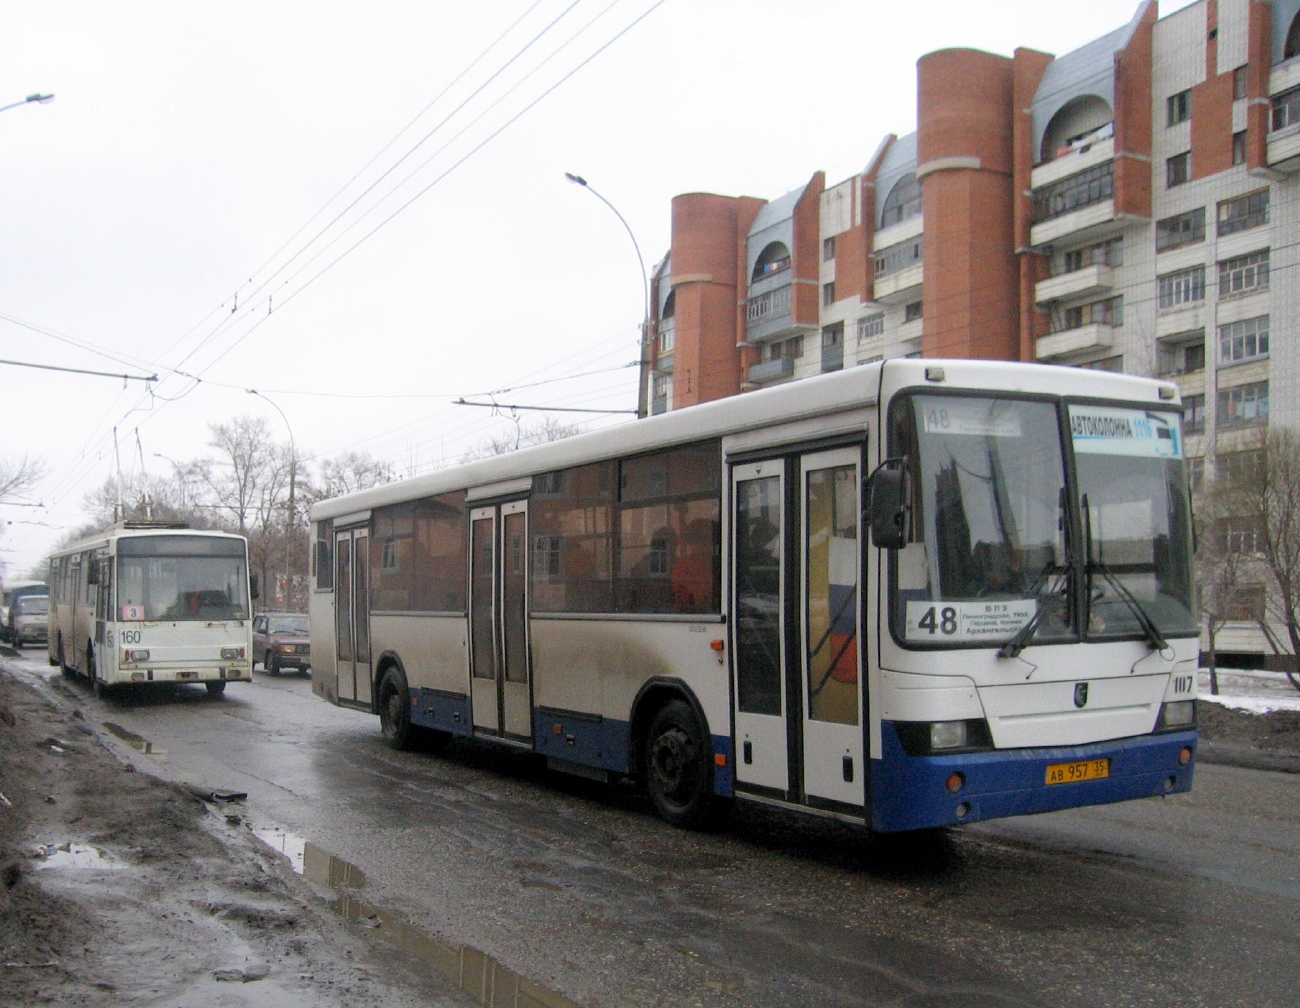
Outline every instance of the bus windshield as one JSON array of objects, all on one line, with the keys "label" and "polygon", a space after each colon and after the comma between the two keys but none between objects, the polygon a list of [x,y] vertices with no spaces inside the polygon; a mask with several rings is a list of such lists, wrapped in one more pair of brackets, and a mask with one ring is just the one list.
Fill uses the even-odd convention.
[{"label": "bus windshield", "polygon": [[120,542],[116,583],[118,615],[122,620],[177,621],[241,620],[249,618],[248,577],[242,541],[178,537],[151,539],[142,537]]},{"label": "bus windshield", "polygon": [[[1138,636],[1183,636],[1197,632],[1192,606],[1187,495],[1184,481],[1179,414],[1109,406],[1069,405],[1070,438],[1062,438],[1058,402],[966,396],[914,395],[894,413],[896,454],[908,455],[912,483],[912,542],[896,554],[893,617],[895,634],[909,645],[1000,646],[1011,642],[1015,654],[1023,644]],[[1069,487],[1063,445],[1072,447],[1077,486]],[[1082,527],[1078,536],[1069,535],[1074,505]]]}]

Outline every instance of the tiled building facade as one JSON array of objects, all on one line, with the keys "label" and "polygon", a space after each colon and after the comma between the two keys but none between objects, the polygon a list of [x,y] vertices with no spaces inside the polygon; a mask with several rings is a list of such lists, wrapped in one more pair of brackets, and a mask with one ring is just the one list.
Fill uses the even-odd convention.
[{"label": "tiled building facade", "polygon": [[[694,193],[673,200],[671,249],[654,276],[652,342],[643,381],[654,413],[886,357],[904,355],[977,357],[1073,365],[1170,378],[1182,386],[1194,475],[1249,447],[1267,422],[1300,428],[1300,343],[1293,337],[1300,301],[1300,0],[1201,0],[1161,19],[1155,2],[1140,3],[1130,23],[1061,57],[1019,48],[1010,58],[972,50],[940,50],[919,60],[917,132],[884,138],[862,173],[828,187],[820,171],[801,189],[771,201]],[[1228,650],[1268,650],[1245,620],[1220,643]]]}]

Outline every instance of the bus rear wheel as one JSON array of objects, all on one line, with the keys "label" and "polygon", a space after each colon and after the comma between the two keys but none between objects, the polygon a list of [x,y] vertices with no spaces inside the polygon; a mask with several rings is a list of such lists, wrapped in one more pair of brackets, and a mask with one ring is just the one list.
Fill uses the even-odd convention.
[{"label": "bus rear wheel", "polygon": [[209,695],[215,697],[223,694],[227,685],[225,681],[206,681],[204,684]]},{"label": "bus rear wheel", "polygon": [[696,828],[711,824],[721,810],[713,795],[712,755],[706,731],[694,709],[683,700],[672,700],[656,713],[648,732],[645,753],[645,777],[649,795],[659,816],[675,827]]}]

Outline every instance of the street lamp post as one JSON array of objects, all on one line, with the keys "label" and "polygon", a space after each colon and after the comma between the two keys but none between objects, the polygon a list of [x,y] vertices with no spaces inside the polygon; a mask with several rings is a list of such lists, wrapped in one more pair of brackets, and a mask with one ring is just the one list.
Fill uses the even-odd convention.
[{"label": "street lamp post", "polygon": [[177,479],[180,486],[180,506],[183,511],[187,508],[188,498],[188,481],[185,475],[185,468],[165,454],[154,452],[152,456],[164,459],[172,465]]},{"label": "street lamp post", "polygon": [[641,327],[639,361],[637,414],[638,418],[647,416],[647,392],[646,383],[650,328],[650,297],[649,282],[642,253],[634,233],[625,218],[610,201],[589,185],[586,179],[575,174],[566,172],[565,176],[568,181],[586,189],[599,199],[613,212],[625,229],[631,240],[638,260],[640,276],[643,288],[644,312]]},{"label": "street lamp post", "polygon": [[0,112],[21,106],[31,103],[44,104],[50,103],[54,98],[55,94],[45,94],[35,93],[28,96],[23,100],[9,104],[0,108]]},{"label": "street lamp post", "polygon": [[284,411],[276,402],[255,389],[246,389],[247,393],[257,396],[272,405],[280,414],[285,423],[289,437],[291,454],[289,481],[288,516],[286,531],[285,554],[285,598],[287,604],[292,598],[291,560],[290,539],[294,533],[296,516],[295,503],[296,481],[296,446],[292,428]]}]

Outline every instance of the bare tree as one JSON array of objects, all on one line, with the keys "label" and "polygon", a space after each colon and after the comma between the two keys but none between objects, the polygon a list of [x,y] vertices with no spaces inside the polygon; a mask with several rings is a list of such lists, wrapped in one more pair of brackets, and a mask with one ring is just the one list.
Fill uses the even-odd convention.
[{"label": "bare tree", "polygon": [[1288,428],[1276,428],[1262,437],[1258,451],[1240,453],[1241,459],[1230,469],[1221,465],[1216,482],[1228,514],[1253,536],[1253,545],[1270,583],[1267,605],[1271,621],[1284,627],[1290,652],[1286,659],[1286,672],[1293,685],[1300,690],[1300,669],[1296,666],[1300,652],[1300,436]]},{"label": "bare tree", "polygon": [[468,450],[462,457],[463,462],[473,461],[507,453],[523,448],[564,439],[581,433],[581,427],[564,423],[550,416],[546,416],[530,424],[523,424],[516,418],[516,431],[491,437]]},{"label": "bare tree", "polygon": [[20,457],[0,458],[0,501],[8,501],[31,490],[45,475],[44,462],[24,456]]},{"label": "bare tree", "polygon": [[261,488],[276,466],[276,450],[265,418],[253,416],[241,416],[226,424],[214,423],[209,425],[211,436],[209,446],[218,450],[217,458],[200,466],[199,477],[216,505],[228,516],[233,527],[241,534],[247,534],[261,494]]},{"label": "bare tree", "polygon": [[1209,670],[1211,694],[1218,694],[1217,635],[1227,623],[1264,616],[1262,612],[1256,614],[1253,605],[1260,590],[1258,565],[1254,530],[1243,528],[1232,512],[1234,488],[1229,480],[1219,480],[1210,484],[1197,502],[1195,510],[1198,543],[1196,565],[1200,612],[1207,634],[1206,663]]},{"label": "bare tree", "polygon": [[362,490],[393,481],[398,477],[391,463],[377,459],[366,452],[348,452],[322,460],[319,467],[320,484],[316,489],[321,500]]}]

